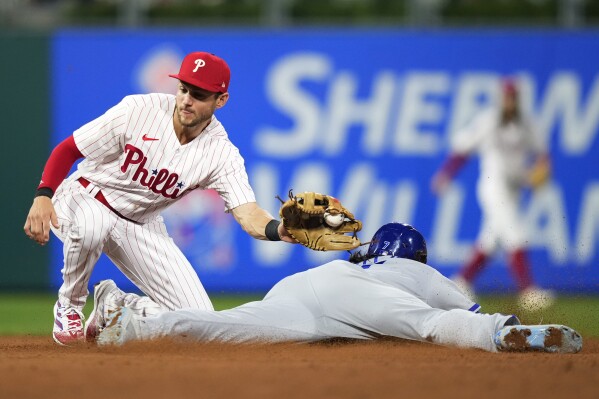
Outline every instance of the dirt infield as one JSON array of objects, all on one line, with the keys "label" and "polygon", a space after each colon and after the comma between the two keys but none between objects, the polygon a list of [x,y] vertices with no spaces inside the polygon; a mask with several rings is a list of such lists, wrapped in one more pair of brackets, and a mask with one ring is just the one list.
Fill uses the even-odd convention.
[{"label": "dirt infield", "polygon": [[474,350],[459,350],[406,341],[360,342],[334,342],[304,345],[287,344],[247,346],[214,344],[136,343],[120,348],[100,348],[85,345],[77,348],[61,348],[45,337],[0,337],[0,398],[186,398],[282,398],[286,399],[343,398],[532,398],[599,398],[599,386],[595,380],[599,373],[599,339],[586,339],[581,353],[573,355],[558,355],[538,353],[495,354]]}]

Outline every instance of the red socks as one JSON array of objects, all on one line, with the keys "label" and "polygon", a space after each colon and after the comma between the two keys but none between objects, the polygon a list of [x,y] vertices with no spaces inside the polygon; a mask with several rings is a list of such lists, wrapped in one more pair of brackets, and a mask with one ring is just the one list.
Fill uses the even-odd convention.
[{"label": "red socks", "polygon": [[510,254],[509,263],[519,289],[522,290],[532,285],[532,279],[530,271],[530,265],[527,254],[523,249],[517,249]]},{"label": "red socks", "polygon": [[462,269],[461,276],[467,281],[471,283],[484,267],[487,261],[488,256],[480,250],[476,249],[472,255],[471,259],[466,264]]},{"label": "red socks", "polygon": [[[530,265],[526,251],[520,248],[509,254],[509,265],[519,290],[522,290],[532,285],[532,279],[530,269]],[[460,274],[467,282],[472,282],[483,269],[488,259],[488,255],[477,249],[476,249],[469,260],[463,268]]]}]

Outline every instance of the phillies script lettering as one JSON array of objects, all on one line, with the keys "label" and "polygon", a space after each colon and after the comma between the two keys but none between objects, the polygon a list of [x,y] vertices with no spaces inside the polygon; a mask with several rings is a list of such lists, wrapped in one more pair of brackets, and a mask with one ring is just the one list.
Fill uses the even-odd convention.
[{"label": "phillies script lettering", "polygon": [[[141,185],[147,187],[156,194],[160,194],[165,197],[175,199],[178,195],[180,191],[176,186],[179,179],[178,173],[171,173],[166,169],[161,169],[155,174],[150,174],[149,170],[145,167],[147,159],[142,150],[128,143],[125,147],[126,158],[124,163],[121,167],[121,170],[124,174],[130,166],[138,165],[133,176],[133,181],[139,181]],[[168,190],[175,188],[170,194]]]}]

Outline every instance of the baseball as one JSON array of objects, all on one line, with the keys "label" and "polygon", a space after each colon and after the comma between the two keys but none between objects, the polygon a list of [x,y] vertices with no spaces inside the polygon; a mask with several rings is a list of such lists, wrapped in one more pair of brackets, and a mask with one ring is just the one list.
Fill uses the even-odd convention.
[{"label": "baseball", "polygon": [[335,215],[328,213],[330,212],[325,212],[324,215],[324,219],[327,225],[328,225],[335,228],[335,227],[339,227],[343,222],[345,218],[345,215],[341,213]]}]

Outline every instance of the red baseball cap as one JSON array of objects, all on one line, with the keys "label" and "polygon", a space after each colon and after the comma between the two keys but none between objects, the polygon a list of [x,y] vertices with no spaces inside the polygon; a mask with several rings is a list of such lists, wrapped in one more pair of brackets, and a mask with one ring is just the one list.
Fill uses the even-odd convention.
[{"label": "red baseball cap", "polygon": [[512,78],[507,77],[509,78],[506,78],[502,79],[501,84],[502,92],[506,95],[517,95],[518,93],[518,89],[516,81]]},{"label": "red baseball cap", "polygon": [[213,92],[228,92],[230,77],[230,69],[224,60],[213,54],[205,52],[194,52],[187,55],[183,60],[178,74],[169,74],[169,76],[194,86]]}]

